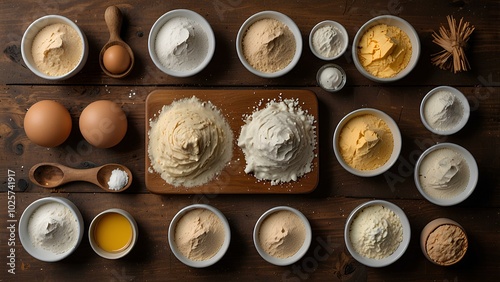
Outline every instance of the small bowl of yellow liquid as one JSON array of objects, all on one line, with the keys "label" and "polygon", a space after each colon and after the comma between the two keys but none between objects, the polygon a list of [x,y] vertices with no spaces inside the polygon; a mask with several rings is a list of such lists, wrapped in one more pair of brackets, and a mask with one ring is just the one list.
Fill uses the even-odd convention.
[{"label": "small bowl of yellow liquid", "polygon": [[91,222],[89,230],[89,239],[92,249],[100,256],[107,259],[117,259],[126,255],[131,251],[137,240],[138,236],[138,228],[135,220],[129,213],[121,209],[112,208],[104,211],[97,215]]}]

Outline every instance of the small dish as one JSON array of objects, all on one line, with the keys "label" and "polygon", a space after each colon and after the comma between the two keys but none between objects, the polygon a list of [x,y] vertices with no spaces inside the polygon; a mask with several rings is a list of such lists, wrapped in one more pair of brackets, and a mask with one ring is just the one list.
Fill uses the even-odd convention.
[{"label": "small dish", "polygon": [[[402,18],[390,15],[382,15],[371,19],[361,26],[361,27],[357,32],[354,38],[352,46],[352,55],[355,66],[361,74],[372,81],[384,83],[387,82],[393,82],[401,79],[410,73],[416,67],[420,54],[420,41],[417,33],[411,24]],[[412,54],[409,62],[407,66],[393,77],[385,78],[381,78],[373,75],[364,69],[358,57],[358,44],[365,32],[370,28],[379,24],[386,24],[390,26],[395,26],[399,28],[408,35],[412,46]]]},{"label": "small dish", "polygon": [[[355,175],[365,177],[370,177],[379,175],[387,171],[391,167],[392,167],[397,160],[400,154],[402,146],[402,139],[400,131],[395,121],[387,114],[379,110],[371,108],[360,108],[362,109],[355,110],[346,115],[339,123],[334,131],[333,142],[334,153],[341,166],[349,172]],[[376,169],[370,170],[360,170],[352,167],[343,159],[339,146],[339,140],[341,131],[346,124],[353,118],[359,116],[365,115],[369,114],[381,119],[386,123],[392,134],[394,143],[392,153],[386,163]]]},{"label": "small dish", "polygon": [[[414,180],[418,190],[422,195],[425,198],[430,202],[442,206],[449,206],[458,204],[468,198],[473,192],[478,181],[479,176],[478,167],[474,157],[468,150],[454,143],[440,143],[429,148],[422,153],[416,163],[414,171]],[[469,171],[469,177],[465,189],[460,193],[450,198],[438,198],[426,192],[422,185],[420,180],[421,168],[423,160],[433,152],[444,148],[451,149],[461,155],[467,164]]]},{"label": "small dish", "polygon": [[318,71],[316,77],[318,85],[324,90],[328,92],[337,92],[341,90],[345,86],[347,79],[346,73],[343,68],[335,64],[324,64]]},{"label": "small dish", "polygon": [[[152,26],[148,39],[148,46],[149,54],[154,64],[163,72],[168,75],[176,77],[187,77],[192,76],[200,72],[208,65],[212,58],[215,51],[215,47],[216,43],[214,33],[208,21],[201,15],[193,11],[185,9],[179,9],[175,10],[172,10],[162,15]],[[158,33],[167,22],[178,17],[182,17],[194,21],[199,24],[207,35],[208,43],[208,49],[207,54],[201,63],[196,67],[188,71],[180,71],[167,68],[161,62],[155,50],[155,44]]]},{"label": "small dish", "polygon": [[[325,20],[315,25],[312,29],[309,35],[309,46],[312,53],[317,57],[322,60],[331,61],[329,60],[334,60],[342,56],[348,48],[349,38],[348,34],[344,26],[337,22],[330,20]],[[328,26],[333,27],[336,31],[340,41],[340,51],[332,56],[326,56],[322,55],[320,51],[315,48],[314,43],[314,35],[319,29]]]},{"label": "small dish", "polygon": [[100,256],[107,259],[118,259],[125,256],[133,249],[138,237],[138,226],[131,214],[122,209],[112,208],[104,211],[98,214],[91,222],[88,233],[89,242],[93,250]]},{"label": "small dish", "polygon": [[[354,259],[363,264],[370,267],[383,267],[391,264],[398,260],[405,252],[410,243],[411,233],[411,229],[408,218],[406,216],[403,210],[393,203],[381,200],[373,200],[364,203],[356,207],[349,215],[344,228],[344,238],[347,249]],[[394,212],[399,218],[402,228],[402,240],[394,252],[387,257],[379,259],[369,258],[363,256],[356,251],[351,241],[350,232],[351,225],[358,215],[364,209],[376,205],[380,205]]]},{"label": "small dish", "polygon": [[[84,222],[81,214],[77,207],[69,200],[61,197],[45,197],[37,200],[31,203],[24,211],[20,218],[19,225],[19,237],[22,245],[28,254],[41,261],[50,262],[54,262],[59,261],[67,257],[75,251],[79,245],[83,237],[84,231]],[[56,253],[41,247],[36,247],[31,238],[29,228],[29,223],[34,213],[41,207],[47,204],[52,204],[54,203],[61,204],[70,211],[73,217],[76,222],[77,229],[75,231],[77,238],[73,239],[74,243],[67,251],[60,253]]]},{"label": "small dish", "polygon": [[[38,19],[31,23],[24,33],[21,42],[21,52],[23,60],[27,67],[36,75],[45,79],[58,81],[67,79],[73,76],[83,69],[87,60],[89,50],[87,39],[83,32],[74,22],[67,18],[59,15],[47,15]],[[82,53],[79,61],[75,67],[64,75],[56,76],[51,76],[44,73],[38,69],[33,59],[32,50],[33,41],[37,34],[45,27],[57,23],[66,24],[76,31],[82,43]]]},{"label": "small dish", "polygon": [[[253,233],[253,237],[254,245],[257,251],[262,258],[268,262],[275,265],[282,266],[290,265],[296,262],[303,257],[308,250],[310,246],[312,238],[312,232],[310,224],[306,217],[297,209],[286,206],[280,206],[269,209],[261,216],[256,223]],[[292,256],[285,258],[280,258],[272,255],[265,250],[262,246],[259,237],[262,225],[268,217],[277,212],[281,212],[282,211],[287,211],[292,213],[299,218],[303,224],[305,229],[304,240],[302,245]]]},{"label": "small dish", "polygon": [[[291,18],[281,13],[274,11],[261,11],[249,17],[242,25],[237,33],[236,44],[237,55],[240,61],[247,70],[256,75],[265,78],[274,78],[282,76],[292,70],[299,61],[302,51],[302,36],[298,27]],[[252,24],[263,19],[274,19],[283,23],[290,29],[294,36],[296,45],[295,53],[290,63],[284,68],[278,71],[270,73],[263,72],[252,67],[245,57],[243,51],[243,46],[242,42],[246,32]]]},{"label": "small dish", "polygon": [[[214,264],[220,260],[225,254],[228,249],[231,240],[231,236],[230,227],[228,222],[225,216],[217,209],[209,205],[201,204],[193,204],[182,209],[175,215],[171,222],[169,226],[168,233],[168,240],[170,248],[177,259],[186,265],[191,267],[198,268],[202,268],[210,266]],[[177,225],[182,218],[184,216],[190,212],[197,209],[202,209],[207,210],[211,212],[217,216],[221,223],[223,227],[224,238],[223,242],[221,246],[215,254],[211,257],[205,260],[192,260],[182,254],[182,253],[177,246],[175,236]]]},{"label": "small dish", "polygon": [[[429,222],[422,230],[420,238],[420,243],[421,249],[425,257],[431,262],[437,265],[444,266],[448,266],[453,265],[462,260],[466,253],[469,245],[467,236],[464,228],[455,221],[447,218],[438,218]],[[431,244],[432,245],[428,248],[427,244]]]},{"label": "small dish", "polygon": [[[453,87],[447,86],[440,86],[431,90],[426,94],[422,100],[420,107],[420,117],[423,124],[428,130],[435,134],[442,135],[450,135],[455,133],[459,131],[464,127],[468,120],[470,115],[470,107],[467,99],[463,93],[457,89]],[[452,94],[458,100],[461,105],[463,110],[463,114],[460,120],[452,127],[446,130],[442,130],[435,128],[427,121],[425,111],[426,113],[426,104],[433,95],[441,91],[448,92]]]}]

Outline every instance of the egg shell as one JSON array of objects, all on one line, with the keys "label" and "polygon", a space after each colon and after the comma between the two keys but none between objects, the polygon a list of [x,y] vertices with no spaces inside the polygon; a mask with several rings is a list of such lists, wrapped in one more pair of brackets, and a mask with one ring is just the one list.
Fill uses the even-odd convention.
[{"label": "egg shell", "polygon": [[103,62],[104,66],[110,73],[115,74],[120,74],[125,72],[129,68],[131,61],[130,55],[126,49],[122,46],[117,44],[118,45],[113,45],[106,49],[103,56]]},{"label": "egg shell", "polygon": [[109,148],[115,146],[122,140],[126,133],[127,129],[127,119],[126,115],[119,105],[109,100],[99,100],[88,105],[82,112],[80,116],[79,123],[80,131],[87,142],[98,148]]},{"label": "egg shell", "polygon": [[45,147],[55,147],[61,144],[69,137],[72,127],[72,122],[70,114],[66,108],[58,102],[50,100],[42,100],[32,105],[27,112],[24,119],[24,129],[29,139],[36,144]]}]

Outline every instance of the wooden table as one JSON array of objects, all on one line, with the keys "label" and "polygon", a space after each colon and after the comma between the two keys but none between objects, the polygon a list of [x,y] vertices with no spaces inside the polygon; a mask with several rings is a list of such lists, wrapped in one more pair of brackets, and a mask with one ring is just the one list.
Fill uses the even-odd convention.
[{"label": "wooden table", "polygon": [[[39,280],[60,281],[77,280],[96,281],[223,280],[261,281],[268,280],[299,281],[307,279],[311,281],[380,281],[421,280],[434,281],[495,280],[500,272],[500,179],[499,174],[500,122],[500,32],[496,24],[500,15],[499,2],[491,0],[465,1],[266,1],[217,0],[208,1],[44,1],[42,5],[31,1],[1,1],[0,40],[4,55],[0,57],[0,160],[1,182],[0,243],[1,281],[30,281]],[[319,101],[319,118],[320,182],[314,193],[301,195],[225,195],[221,194],[161,195],[149,193],[145,186],[145,98],[154,89],[308,89],[315,92]],[[319,89],[315,80],[316,71],[325,63],[313,56],[307,44],[308,33],[315,24],[326,19],[338,21],[346,27],[351,40],[364,22],[379,14],[393,14],[408,20],[417,31],[421,40],[422,52],[417,66],[409,76],[395,83],[379,84],[366,79],[355,69],[350,53],[335,61],[347,71],[348,84],[340,93],[332,94]],[[23,210],[34,200],[49,196],[62,196],[74,202],[83,214],[86,232],[93,217],[107,208],[123,208],[134,216],[139,226],[139,240],[131,254],[119,260],[105,260],[94,253],[86,236],[74,254],[60,262],[46,263],[32,258],[21,246],[17,232],[7,228],[12,224],[16,227]],[[331,143],[334,128],[345,114],[360,107],[373,107],[385,112],[398,122],[403,138],[403,148],[399,159],[387,174],[370,178],[355,177],[343,169],[334,156]],[[206,69],[192,78],[174,78],[161,73],[153,64],[148,54],[147,43],[150,27],[163,13],[178,8],[192,9],[205,17],[212,26],[217,40],[215,55]],[[304,49],[298,65],[287,75],[274,79],[262,79],[248,72],[239,62],[235,48],[236,33],[245,19],[261,10],[277,10],[290,16],[300,28],[304,41]],[[345,246],[343,232],[347,216],[356,206],[371,199],[384,199],[399,205],[408,216],[412,228],[410,244],[405,254],[394,264],[380,269],[366,267],[353,260]],[[60,14],[74,20],[87,35],[90,48],[87,64],[79,74],[63,82],[51,82],[38,78],[27,69],[21,57],[20,45],[23,32],[33,20],[48,14]],[[417,192],[412,173],[417,157],[431,145],[445,141],[459,144],[471,152],[478,162],[480,177],[475,191],[464,203],[443,208],[430,203]],[[225,257],[214,266],[204,269],[186,267],[172,255],[166,239],[170,221],[178,210],[193,203],[207,203],[219,209],[228,217],[232,232],[231,245]],[[258,255],[252,243],[252,229],[259,216],[268,209],[280,205],[288,205],[299,209],[309,218],[313,231],[312,245],[304,258],[290,266],[280,267],[269,264]],[[27,174],[32,165],[42,161],[58,162],[72,167],[84,167],[113,162],[126,164],[134,172],[133,186],[124,193],[106,193],[87,183],[73,183],[56,190],[46,190],[30,183]],[[419,102],[429,90],[438,85],[455,86],[466,95],[471,107],[471,117],[465,128],[457,134],[447,137],[434,135],[424,128],[419,117]],[[437,217],[449,217],[463,225],[470,237],[470,247],[463,262],[453,267],[439,267],[426,260],[420,250],[418,237],[425,224]],[[119,104],[128,116],[129,128],[124,141],[110,149],[97,149],[85,142],[78,130],[78,117],[85,106],[98,99],[109,99]],[[70,110],[74,124],[70,138],[59,147],[48,149],[30,143],[23,129],[23,118],[30,105],[44,99],[56,99]],[[441,49],[432,42],[431,32],[446,24],[446,15],[464,18],[476,27],[467,53],[472,71],[454,74],[431,65],[430,56]],[[98,64],[99,49],[108,41],[108,32],[103,18],[104,10],[111,4],[117,4],[125,16],[122,38],[130,44],[136,55],[136,66],[127,78],[118,80],[105,76]],[[9,210],[13,211],[14,218],[8,218]],[[8,273],[15,266],[15,274]]]}]

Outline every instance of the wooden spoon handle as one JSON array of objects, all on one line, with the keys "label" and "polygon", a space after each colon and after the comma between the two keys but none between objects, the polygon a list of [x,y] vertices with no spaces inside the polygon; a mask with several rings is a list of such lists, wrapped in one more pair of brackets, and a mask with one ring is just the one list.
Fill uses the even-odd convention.
[{"label": "wooden spoon handle", "polygon": [[110,38],[109,41],[122,41],[120,37],[120,32],[122,24],[123,17],[121,12],[119,8],[115,6],[110,6],[106,9],[105,14],[105,21],[107,25],[110,34]]}]

